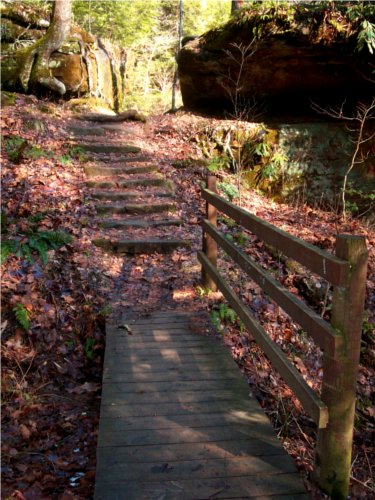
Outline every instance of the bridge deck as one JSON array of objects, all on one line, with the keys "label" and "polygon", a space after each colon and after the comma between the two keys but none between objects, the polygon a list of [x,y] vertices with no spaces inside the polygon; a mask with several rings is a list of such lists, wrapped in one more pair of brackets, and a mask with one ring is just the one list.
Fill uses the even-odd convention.
[{"label": "bridge deck", "polygon": [[153,314],[146,318],[125,321],[126,325],[108,325],[98,447],[95,499],[115,500],[170,499],[277,498],[294,499],[308,498],[295,466],[276,437],[270,423],[249,391],[248,386],[226,349],[215,340],[193,333],[189,327],[190,321],[186,313],[171,312]]}]

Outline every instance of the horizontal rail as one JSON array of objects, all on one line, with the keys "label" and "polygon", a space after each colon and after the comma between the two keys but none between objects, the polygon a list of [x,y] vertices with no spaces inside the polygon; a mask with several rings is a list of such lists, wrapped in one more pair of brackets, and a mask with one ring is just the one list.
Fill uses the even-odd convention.
[{"label": "horizontal rail", "polygon": [[338,258],[325,251],[310,244],[264,221],[247,211],[229,202],[220,196],[209,190],[203,188],[202,193],[203,198],[222,212],[255,234],[262,240],[271,245],[325,279],[334,285],[339,286],[345,285],[350,268],[350,264],[348,262]]},{"label": "horizontal rail", "polygon": [[311,416],[319,428],[326,428],[328,421],[328,411],[327,407],[309,386],[300,374],[277,345],[270,338],[258,322],[253,318],[251,314],[241,302],[231,287],[225,282],[216,269],[207,258],[203,252],[198,252],[198,260],[223,294],[228,302],[261,347],[273,365],[292,389],[302,404],[307,413]]},{"label": "horizontal rail", "polygon": [[246,254],[227,239],[207,220],[202,220],[202,227],[225,251],[261,288],[267,294],[274,300],[314,339],[323,350],[326,350],[333,358],[342,340],[342,336],[328,323],[294,295],[288,291],[276,280],[271,277],[270,274],[255,263]]}]

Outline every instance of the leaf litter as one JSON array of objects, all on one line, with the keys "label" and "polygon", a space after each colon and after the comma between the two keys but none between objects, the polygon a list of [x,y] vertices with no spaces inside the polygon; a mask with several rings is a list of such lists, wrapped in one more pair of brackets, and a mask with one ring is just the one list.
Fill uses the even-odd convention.
[{"label": "leaf litter", "polygon": [[[179,162],[187,159],[200,160],[200,153],[192,137],[208,120],[188,113],[151,117],[147,124],[123,123],[123,129],[134,136],[165,177],[174,182],[178,217],[183,219],[185,225],[178,229],[191,247],[177,249],[170,255],[161,254],[126,256],[107,255],[90,242],[103,233],[97,222],[94,203],[85,185],[84,165],[91,165],[74,152],[67,128],[76,119],[63,107],[55,105],[55,114],[41,112],[43,102],[33,97],[18,96],[16,106],[3,109],[2,132],[6,140],[20,138],[45,153],[33,158],[21,151],[16,163],[3,152],[3,214],[7,214],[2,236],[25,243],[33,231],[64,231],[72,237],[72,241],[55,249],[47,249],[46,264],[33,249],[29,259],[9,253],[2,266],[2,348],[3,498],[22,499],[80,499],[92,497],[95,478],[95,453],[98,428],[102,363],[105,343],[104,331],[105,319],[120,306],[122,313],[118,320],[126,335],[133,334],[124,319],[128,312],[142,314],[178,307],[193,314],[192,331],[198,334],[210,334],[213,328],[205,322],[204,313],[218,310],[224,302],[220,293],[207,293],[202,289],[196,253],[201,247],[200,219],[205,213],[199,190],[207,175],[206,167],[198,161],[183,169]],[[358,402],[353,453],[351,492],[352,498],[372,498],[374,486],[371,465],[374,461],[374,318],[374,231],[359,220],[349,220],[344,224],[335,215],[305,206],[279,205],[252,192],[243,195],[243,203],[252,213],[305,240],[332,252],[337,226],[343,232],[365,235],[370,250],[366,308],[367,314],[358,379]],[[314,426],[291,391],[272,368],[267,359],[238,321],[222,321],[221,336],[247,378],[251,389],[270,418],[287,451],[295,460],[314,497],[324,498],[308,481],[313,468]],[[221,255],[221,269],[274,341],[288,354],[311,387],[319,391],[322,374],[320,351],[289,317],[227,259]],[[238,230],[222,221],[221,228],[263,267],[269,269],[283,285],[329,319],[330,291],[325,305],[325,284],[318,278],[272,254],[251,233],[239,239]],[[146,235],[172,235],[173,229],[149,228]],[[26,313],[29,323],[19,324],[13,308]],[[106,159],[119,164],[117,156],[109,153]],[[133,230],[126,236],[143,234],[141,230]],[[43,123],[41,127],[32,127],[35,122]],[[107,142],[115,141],[109,132]]]}]

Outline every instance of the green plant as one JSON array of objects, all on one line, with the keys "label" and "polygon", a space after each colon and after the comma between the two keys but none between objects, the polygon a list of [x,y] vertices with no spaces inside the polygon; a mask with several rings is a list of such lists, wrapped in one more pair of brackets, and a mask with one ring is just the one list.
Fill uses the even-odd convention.
[{"label": "green plant", "polygon": [[13,311],[15,315],[17,321],[24,330],[29,330],[30,324],[30,314],[28,310],[20,303],[18,303],[13,309]]},{"label": "green plant", "polygon": [[64,166],[68,166],[72,165],[72,158],[68,155],[62,155],[60,158],[60,163]]},{"label": "green plant", "polygon": [[195,290],[197,295],[200,297],[207,296],[211,294],[211,289],[207,287],[197,286]]},{"label": "green plant", "polygon": [[83,348],[84,348],[84,352],[87,359],[92,360],[94,356],[95,339],[91,337],[87,337],[89,338],[86,338]]},{"label": "green plant", "polygon": [[42,157],[50,157],[54,155],[54,153],[50,151],[47,151],[42,149],[37,146],[32,145],[26,152],[25,155],[27,158],[34,159],[38,159]]},{"label": "green plant", "polygon": [[265,142],[258,142],[254,147],[254,153],[259,156],[263,158],[269,157],[271,153],[271,149],[270,145]]},{"label": "green plant", "polygon": [[211,313],[211,320],[213,324],[218,331],[223,331],[223,323],[229,323],[234,324],[237,319],[237,315],[235,311],[226,304],[221,304],[218,310],[214,309]]},{"label": "green plant", "polygon": [[225,162],[222,158],[217,156],[210,159],[207,168],[211,173],[216,173],[221,170],[225,169]]},{"label": "green plant", "polygon": [[106,306],[99,310],[98,315],[100,317],[106,318],[107,317],[112,313],[113,309],[114,308],[110,305],[106,305]]},{"label": "green plant", "polygon": [[10,160],[14,162],[18,162],[22,156],[28,144],[27,140],[21,137],[17,136],[10,136],[12,137],[7,137],[4,141],[5,150]]},{"label": "green plant", "polygon": [[248,242],[250,237],[241,231],[237,232],[239,233],[236,233],[234,238],[237,243],[241,246],[245,246]]},{"label": "green plant", "polygon": [[65,155],[67,158],[70,157],[70,159],[76,159],[81,162],[85,162],[88,159],[85,151],[82,147],[78,146],[74,146],[69,148],[67,154]]},{"label": "green plant", "polygon": [[45,265],[48,261],[48,250],[55,249],[70,243],[72,241],[72,237],[68,233],[61,231],[31,231],[21,239],[14,239],[2,240],[1,245],[1,263],[6,259],[9,254],[14,254],[18,257],[25,257],[30,262],[32,262],[32,251],[36,252],[39,256]]},{"label": "green plant", "polygon": [[219,182],[217,185],[220,190],[222,191],[229,201],[233,201],[235,199],[239,198],[240,194],[238,188],[231,183],[224,181],[223,182]]}]

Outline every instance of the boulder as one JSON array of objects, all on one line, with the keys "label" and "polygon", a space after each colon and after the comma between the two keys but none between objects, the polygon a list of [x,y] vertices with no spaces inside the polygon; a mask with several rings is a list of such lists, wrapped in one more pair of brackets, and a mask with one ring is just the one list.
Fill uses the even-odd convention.
[{"label": "boulder", "polygon": [[[203,111],[215,111],[229,110],[233,112],[234,107],[241,108],[241,113],[248,111],[246,118],[252,120],[256,114],[266,110],[268,115],[275,116],[280,112],[284,115],[312,114],[311,101],[324,105],[337,105],[346,100],[354,105],[359,100],[372,96],[374,84],[369,79],[371,72],[371,55],[366,47],[358,52],[358,40],[351,32],[343,33],[339,21],[347,30],[346,20],[343,14],[331,14],[328,20],[319,18],[314,10],[309,16],[296,5],[297,12],[275,11],[266,13],[257,11],[245,10],[221,28],[211,31],[195,39],[187,41],[178,55],[178,69],[184,106],[189,109]],[[330,20],[329,26],[324,25]]]},{"label": "boulder", "polygon": [[[59,50],[53,53],[50,60],[50,66],[53,76],[66,85],[66,93],[64,97],[69,99],[83,96],[99,98],[109,107],[117,111],[123,109],[124,97],[125,52],[108,41],[102,41],[73,23],[70,36]],[[1,82],[4,89],[14,91],[25,91],[25,82],[20,81],[20,70],[25,61],[28,50],[34,43],[44,35],[48,26],[48,22],[35,24],[32,16],[36,14],[30,7],[21,10],[13,9],[11,5],[2,5],[1,47],[2,51],[1,72]]]}]

